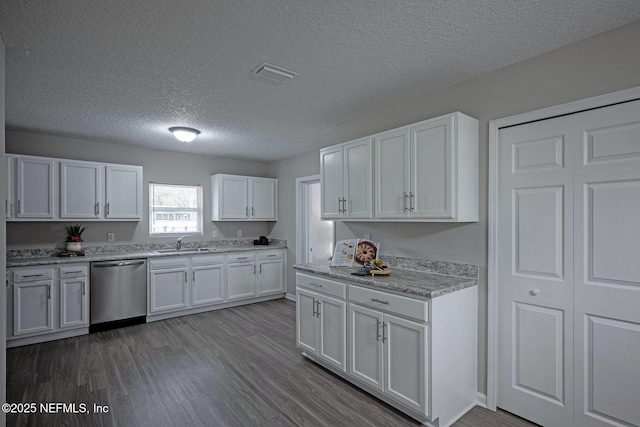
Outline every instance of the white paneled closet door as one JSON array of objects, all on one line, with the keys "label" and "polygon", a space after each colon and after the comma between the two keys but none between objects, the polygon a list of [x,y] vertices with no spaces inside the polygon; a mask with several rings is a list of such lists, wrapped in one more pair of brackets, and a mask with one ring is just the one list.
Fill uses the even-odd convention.
[{"label": "white paneled closet door", "polygon": [[640,240],[640,101],[618,105],[500,130],[499,209],[500,226],[498,240],[499,357],[498,406],[545,426],[640,426]]}]

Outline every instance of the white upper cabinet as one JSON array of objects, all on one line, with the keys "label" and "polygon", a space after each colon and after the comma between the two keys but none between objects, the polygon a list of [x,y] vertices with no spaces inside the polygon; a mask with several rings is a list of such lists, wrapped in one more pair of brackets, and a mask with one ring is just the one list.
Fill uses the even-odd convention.
[{"label": "white upper cabinet", "polygon": [[374,137],[375,153],[375,216],[379,219],[409,220],[443,222],[474,222],[479,220],[478,191],[478,121],[459,112],[447,115],[380,134]]},{"label": "white upper cabinet", "polygon": [[55,200],[56,196],[55,187],[56,163],[53,159],[33,157],[16,157],[16,218],[43,219],[53,219],[55,216]]},{"label": "white upper cabinet", "polygon": [[103,167],[97,163],[89,162],[62,161],[60,164],[60,218],[89,219],[100,218],[101,207],[101,202],[103,197],[102,184]]},{"label": "white upper cabinet", "polygon": [[5,209],[8,219],[12,221],[32,221],[107,220],[123,221],[140,220],[142,216],[142,192],[143,168],[139,166],[126,165],[18,155],[6,155],[7,179],[7,198],[5,202]]},{"label": "white upper cabinet", "polygon": [[104,214],[106,219],[127,220],[139,220],[142,216],[142,197],[143,191],[142,186],[143,168],[140,166],[109,164],[105,166],[106,176],[106,186],[105,209]]},{"label": "white upper cabinet", "polygon": [[212,175],[212,221],[273,221],[277,220],[277,179],[221,174]]},{"label": "white upper cabinet", "polygon": [[323,219],[372,219],[373,162],[372,143],[371,137],[362,139],[321,150],[321,186],[322,190],[321,207]]}]

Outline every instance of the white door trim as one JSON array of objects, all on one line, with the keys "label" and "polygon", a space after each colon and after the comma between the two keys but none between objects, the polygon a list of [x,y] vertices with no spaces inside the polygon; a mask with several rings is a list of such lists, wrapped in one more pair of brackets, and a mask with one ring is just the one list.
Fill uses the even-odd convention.
[{"label": "white door trim", "polygon": [[498,270],[497,265],[498,219],[498,184],[499,180],[498,171],[498,159],[499,129],[504,127],[517,125],[533,121],[545,119],[632,100],[640,99],[640,87],[620,91],[542,109],[493,120],[489,121],[489,169],[488,206],[488,307],[487,368],[487,408],[495,411],[497,406],[497,309]]},{"label": "white door trim", "polygon": [[302,263],[303,257],[302,249],[303,243],[303,219],[302,217],[304,209],[303,184],[309,183],[320,182],[321,176],[321,174],[314,175],[296,178],[296,251],[296,264]]}]

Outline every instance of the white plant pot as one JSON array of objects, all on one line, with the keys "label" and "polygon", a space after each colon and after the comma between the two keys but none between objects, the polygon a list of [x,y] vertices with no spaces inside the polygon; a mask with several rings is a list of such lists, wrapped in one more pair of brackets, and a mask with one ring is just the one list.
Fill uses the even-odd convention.
[{"label": "white plant pot", "polygon": [[82,250],[81,246],[81,242],[66,242],[66,250],[70,252],[79,252]]}]

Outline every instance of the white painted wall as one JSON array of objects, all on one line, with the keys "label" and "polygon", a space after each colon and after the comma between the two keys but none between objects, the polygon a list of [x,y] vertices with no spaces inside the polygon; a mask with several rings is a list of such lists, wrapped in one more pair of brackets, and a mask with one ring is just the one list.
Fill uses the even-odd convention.
[{"label": "white painted wall", "polygon": [[[203,186],[204,236],[200,238],[192,237],[185,238],[185,242],[204,240],[212,240],[212,230],[218,230],[218,239],[227,238],[236,238],[236,229],[242,229],[243,237],[256,238],[261,235],[268,235],[272,224],[265,222],[211,222],[211,193],[210,174],[223,173],[257,176],[267,176],[267,163],[149,149],[118,144],[107,143],[24,132],[8,131],[6,138],[6,152],[12,153],[105,162],[142,165],[144,169],[143,200],[144,212],[148,212],[148,192],[149,182],[188,184],[199,184]],[[115,232],[116,240],[115,244],[140,243],[150,242],[159,243],[175,241],[175,238],[150,238],[148,231],[148,219],[146,213],[140,222],[92,222],[83,236],[87,245],[100,244],[108,245],[106,232]],[[63,242],[65,237],[64,223],[25,223],[7,222],[7,244],[9,248],[52,247]]]},{"label": "white painted wall", "polygon": [[[365,116],[354,119],[338,127],[336,140],[326,142],[328,146],[459,110],[480,120],[480,222],[471,224],[369,223],[336,223],[336,238],[362,237],[365,232],[371,234],[373,239],[382,243],[381,252],[385,254],[476,264],[480,266],[478,325],[479,329],[479,391],[484,393],[486,389],[487,239],[488,125],[489,120],[637,86],[640,86],[640,57],[637,53],[640,36],[640,20],[636,22],[545,54],[406,102],[390,105],[377,105]],[[276,238],[288,238],[291,250],[295,230],[294,211],[295,204],[294,189],[295,178],[319,172],[319,151],[272,163],[269,168],[270,175],[279,178],[280,191],[279,212],[285,212],[271,234]],[[288,292],[295,292],[295,276],[290,271]],[[294,251],[288,260],[295,260]]]}]

